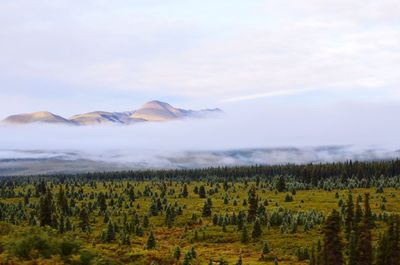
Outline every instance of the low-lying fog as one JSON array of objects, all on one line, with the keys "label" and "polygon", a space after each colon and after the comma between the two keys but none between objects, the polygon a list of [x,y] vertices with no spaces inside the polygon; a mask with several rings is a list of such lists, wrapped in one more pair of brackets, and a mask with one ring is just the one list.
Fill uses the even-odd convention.
[{"label": "low-lying fog", "polygon": [[291,106],[278,107],[273,105],[267,106],[236,103],[220,107],[226,112],[226,116],[213,119],[200,120],[196,119],[157,123],[140,123],[128,126],[99,126],[79,127],[55,126],[40,124],[25,126],[0,126],[0,175],[60,172],[78,172],[96,170],[111,170],[135,168],[166,168],[203,167],[207,166],[320,162],[353,159],[364,160],[394,158],[399,156],[399,136],[400,128],[399,121],[400,105],[391,105],[348,103],[317,107]]}]

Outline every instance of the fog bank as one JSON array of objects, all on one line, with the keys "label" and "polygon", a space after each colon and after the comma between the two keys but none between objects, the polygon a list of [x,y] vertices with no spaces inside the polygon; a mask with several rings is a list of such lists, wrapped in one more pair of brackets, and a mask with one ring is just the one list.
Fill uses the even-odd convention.
[{"label": "fog bank", "polygon": [[400,111],[400,105],[391,105],[343,103],[334,105],[309,107],[290,105],[280,106],[256,104],[243,104],[225,105],[226,116],[213,119],[193,119],[156,123],[142,123],[126,126],[101,126],[75,127],[38,124],[26,126],[0,126],[0,159],[2,164],[14,160],[12,164],[8,164],[6,168],[12,168],[22,161],[40,161],[44,159],[50,159],[54,161],[94,161],[103,163],[107,162],[126,168],[170,168],[262,164],[319,162],[352,159],[364,160],[392,158],[398,157],[400,128],[397,115]]}]

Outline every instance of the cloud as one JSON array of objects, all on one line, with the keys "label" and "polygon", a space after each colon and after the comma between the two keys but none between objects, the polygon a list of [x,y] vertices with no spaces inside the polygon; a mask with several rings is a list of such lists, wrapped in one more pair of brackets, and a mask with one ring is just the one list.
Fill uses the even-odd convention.
[{"label": "cloud", "polygon": [[221,101],[222,103],[229,102],[234,102],[251,100],[256,99],[271,97],[286,96],[294,95],[306,92],[313,91],[310,89],[297,90],[299,89],[295,90],[285,90],[272,92],[259,94],[254,94],[236,97],[230,98],[225,99]]},{"label": "cloud", "polygon": [[295,104],[284,105],[268,104],[256,104],[252,101],[246,100],[227,105],[224,110],[228,115],[214,119],[187,119],[170,122],[152,123],[142,123],[125,126],[91,126],[85,127],[55,126],[40,124],[29,126],[0,126],[0,174],[73,172],[153,168],[178,168],[264,164],[323,162],[342,161],[348,159],[366,160],[394,158],[399,157],[400,144],[398,138],[400,131],[397,115],[400,111],[400,104],[364,103],[348,102],[339,104],[306,106]]},{"label": "cloud", "polygon": [[[313,89],[321,92],[336,91],[346,99],[358,99],[368,90],[374,99],[378,94],[385,101],[392,100],[399,86],[400,53],[398,49],[400,42],[399,4],[394,0],[372,1],[317,1],[313,0],[289,1],[267,1],[216,3],[212,1],[150,1],[119,1],[111,3],[104,1],[83,1],[73,4],[68,1],[34,1],[20,0],[0,3],[0,54],[1,58],[0,69],[1,92],[7,92],[12,98],[22,94],[28,97],[30,106],[37,106],[39,101],[50,106],[51,102],[66,95],[74,102],[80,101],[82,94],[91,96],[84,97],[84,101],[105,102],[110,98],[143,97],[147,95],[158,95],[188,101],[213,103],[232,98],[260,97],[271,95],[285,95],[285,91]],[[115,100],[105,109],[114,109],[121,101]],[[25,80],[25,85],[19,85],[19,80]],[[6,107],[1,107],[0,112],[7,112]]]},{"label": "cloud", "polygon": [[162,123],[141,123],[130,126],[105,126],[71,127],[38,125],[26,126],[0,126],[0,145],[2,149],[39,150],[61,150],[80,151],[90,155],[90,153],[125,152],[139,154],[143,151],[201,151],[252,148],[293,147],[338,145],[345,146],[349,145],[360,146],[364,148],[386,148],[394,150],[399,148],[398,137],[400,130],[397,120],[397,115],[400,111],[400,106],[396,104],[367,103],[363,104],[351,102],[322,106],[300,106],[296,104],[282,106],[271,104],[254,104],[250,101],[244,101],[238,104],[226,105],[226,116],[214,119],[191,119]]}]

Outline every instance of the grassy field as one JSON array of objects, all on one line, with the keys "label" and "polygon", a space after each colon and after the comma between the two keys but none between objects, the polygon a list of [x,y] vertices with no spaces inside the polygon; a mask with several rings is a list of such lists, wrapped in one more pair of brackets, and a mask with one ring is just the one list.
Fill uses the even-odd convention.
[{"label": "grassy field", "polygon": [[[86,254],[95,257],[87,264],[183,264],[185,253],[195,248],[196,258],[191,260],[190,264],[210,264],[210,258],[216,264],[220,264],[221,259],[228,264],[235,264],[241,254],[244,264],[308,264],[307,260],[299,261],[296,252],[301,248],[310,250],[321,237],[321,230],[323,223],[316,224],[308,231],[304,231],[304,225],[300,223],[294,231],[285,231],[282,225],[262,223],[262,236],[254,240],[251,236],[253,224],[246,224],[250,240],[246,243],[241,242],[241,232],[236,224],[214,225],[213,215],[230,216],[241,211],[247,213],[249,205],[243,202],[248,200],[248,190],[257,183],[249,182],[228,183],[229,188],[225,191],[221,183],[191,182],[187,184],[188,197],[181,197],[183,186],[182,182],[170,181],[163,183],[152,181],[100,181],[66,186],[61,184],[48,184],[51,189],[55,205],[57,205],[57,195],[61,185],[66,191],[67,197],[74,198],[74,208],[79,209],[98,204],[97,199],[100,193],[107,194],[107,215],[110,221],[117,224],[120,228],[111,242],[103,242],[102,235],[107,227],[104,216],[95,205],[89,212],[90,231],[84,232],[79,228],[80,218],[78,213],[71,214],[72,231],[61,233],[56,228],[44,227],[39,228],[39,222],[35,225],[29,225],[29,214],[38,212],[39,198],[33,195],[35,187],[29,183],[17,185],[13,188],[14,196],[1,196],[1,204],[23,208],[24,218],[17,215],[4,216],[0,226],[0,258],[1,264],[83,264],[82,255]],[[257,186],[258,205],[265,205],[267,220],[272,213],[287,212],[291,219],[304,212],[311,212],[326,217],[332,209],[343,211],[349,190],[299,190],[295,192],[277,192],[264,182]],[[18,246],[16,242],[24,237],[24,233],[38,233],[38,229],[50,237],[72,239],[79,244],[79,250],[65,258],[55,254],[48,256],[37,253],[30,253],[28,258],[21,258],[15,250]],[[149,216],[149,227],[143,227],[144,235],[140,237],[129,231],[129,245],[122,244],[120,238],[124,225],[133,221],[135,214],[139,217],[140,224],[149,212],[153,199],[162,193],[166,195],[160,199],[164,208],[169,204],[181,209],[183,213],[176,215],[171,227],[167,228],[165,211],[161,210],[157,216]],[[370,203],[373,213],[377,216],[384,213],[397,213],[400,202],[400,190],[386,188],[383,192],[377,193],[376,188],[352,190],[354,199],[366,193],[370,193]],[[212,217],[202,217],[202,208],[208,197],[212,200]],[[376,241],[380,232],[385,228],[385,223],[377,220],[372,239]],[[150,231],[154,232],[156,243],[155,249],[147,249],[146,244]],[[204,185],[207,198],[201,198],[193,190]],[[268,244],[270,252],[260,259],[264,242]],[[128,185],[134,189],[134,201],[130,201],[127,190]],[[178,261],[173,257],[175,249],[179,246],[182,254]],[[286,201],[288,193],[292,197],[293,201]],[[32,194],[26,204],[26,194]]]}]

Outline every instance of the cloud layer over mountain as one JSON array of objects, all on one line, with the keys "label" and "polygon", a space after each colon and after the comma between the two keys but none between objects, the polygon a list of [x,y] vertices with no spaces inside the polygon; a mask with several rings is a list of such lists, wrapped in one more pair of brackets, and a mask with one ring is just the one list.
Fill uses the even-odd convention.
[{"label": "cloud layer over mountain", "polygon": [[400,111],[400,105],[356,104],[351,102],[338,105],[307,107],[295,105],[282,107],[273,105],[260,107],[249,104],[238,104],[226,111],[227,115],[216,119],[191,119],[177,120],[166,123],[140,123],[128,126],[73,127],[69,126],[35,125],[19,127],[0,127],[1,136],[0,140],[2,165],[10,170],[19,166],[26,168],[39,166],[37,162],[47,160],[68,161],[73,164],[69,169],[80,169],[78,161],[83,161],[84,170],[92,169],[141,168],[150,167],[159,168],[190,167],[245,164],[296,163],[331,161],[350,159],[359,159],[363,160],[393,158],[398,156],[400,128],[397,115]]},{"label": "cloud layer over mountain", "polygon": [[137,110],[121,112],[113,112],[97,111],[81,114],[74,115],[69,119],[64,118],[47,111],[11,115],[2,121],[6,125],[21,125],[37,123],[48,124],[71,125],[88,125],[111,124],[127,124],[127,125],[139,122],[169,121],[186,118],[206,118],[215,117],[224,113],[219,108],[211,109],[205,109],[197,111],[176,108],[167,103],[154,100],[146,103]]}]

